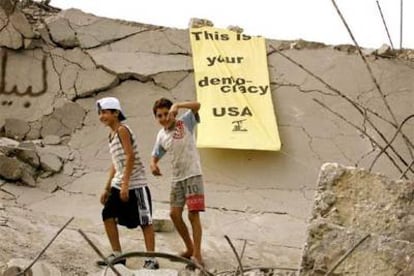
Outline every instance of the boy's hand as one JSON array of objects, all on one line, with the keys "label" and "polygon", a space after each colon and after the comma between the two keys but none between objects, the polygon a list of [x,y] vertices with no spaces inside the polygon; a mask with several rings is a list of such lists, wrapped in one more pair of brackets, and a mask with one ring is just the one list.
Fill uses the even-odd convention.
[{"label": "boy's hand", "polygon": [[121,186],[120,197],[121,201],[126,202],[129,200],[129,191],[128,187],[122,184]]},{"label": "boy's hand", "polygon": [[105,204],[107,201],[110,194],[110,191],[106,190],[101,194],[100,201],[102,205],[106,205]]},{"label": "boy's hand", "polygon": [[170,108],[168,116],[169,121],[171,121],[175,120],[175,118],[178,113],[178,105],[174,104],[170,107]]},{"label": "boy's hand", "polygon": [[150,166],[151,171],[154,176],[162,176],[162,175],[159,168],[157,164],[151,163]]}]

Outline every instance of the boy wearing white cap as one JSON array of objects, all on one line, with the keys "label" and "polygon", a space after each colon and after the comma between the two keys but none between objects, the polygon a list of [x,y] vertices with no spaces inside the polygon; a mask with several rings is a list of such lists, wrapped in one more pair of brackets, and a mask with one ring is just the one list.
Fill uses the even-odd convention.
[{"label": "boy wearing white cap", "polygon": [[[128,126],[122,123],[126,118],[121,108],[119,100],[114,97],[105,97],[96,102],[100,121],[110,128],[109,141],[109,146],[112,159],[112,164],[110,169],[109,178],[100,199],[101,202],[104,206],[102,213],[102,217],[107,235],[112,248],[113,252],[108,258],[109,261],[122,254],[117,225],[118,224],[131,228],[141,227],[143,232],[147,252],[153,252],[155,248],[155,244],[154,231],[152,223],[152,207],[150,190],[147,185],[147,181],[144,167],[138,152],[138,147],[136,137]],[[158,262],[153,258],[145,259],[144,268],[151,269],[159,269]],[[98,261],[98,265],[107,265],[102,261]],[[125,264],[126,260],[124,259],[117,262]]]}]

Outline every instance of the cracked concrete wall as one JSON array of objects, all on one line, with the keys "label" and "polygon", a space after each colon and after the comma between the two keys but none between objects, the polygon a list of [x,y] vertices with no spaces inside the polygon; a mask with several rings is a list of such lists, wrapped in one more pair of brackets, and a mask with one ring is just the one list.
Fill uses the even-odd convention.
[{"label": "cracked concrete wall", "polygon": [[[206,234],[213,240],[231,232],[234,239],[247,241],[253,252],[259,250],[260,256],[252,254],[251,259],[295,267],[299,262],[305,237],[305,228],[320,166],[327,161],[368,168],[376,156],[387,143],[381,140],[383,135],[389,142],[402,120],[412,113],[414,98],[414,65],[411,52],[403,52],[405,59],[399,57],[383,58],[371,53],[368,59],[386,96],[382,97],[378,94],[364,64],[352,46],[327,46],[319,43],[267,40],[269,70],[273,100],[282,142],[282,150],[278,152],[200,149],[205,179],[209,212],[218,215],[206,216]],[[49,136],[59,136],[61,145],[49,145],[51,152],[63,146],[66,152],[60,174],[38,179],[37,185],[44,191],[55,192],[57,202],[65,200],[63,191],[70,191],[72,182],[81,181],[86,186],[75,190],[81,193],[90,181],[105,181],[107,167],[110,161],[106,143],[107,131],[98,120],[94,104],[97,98],[108,96],[119,97],[128,118],[127,122],[137,134],[143,159],[148,164],[154,139],[159,127],[154,120],[151,109],[154,100],[162,96],[168,97],[176,101],[195,99],[195,90],[188,31],[102,18],[74,9],[59,12],[51,9],[35,18],[27,11],[31,7],[9,11],[3,7],[0,11],[1,26],[0,31],[1,59],[0,76],[0,127],[5,135],[18,140],[43,140]],[[380,171],[392,177],[399,177],[413,160],[414,121],[409,121],[400,128],[406,136],[398,135],[392,144],[373,166],[373,171]],[[147,172],[156,202],[168,209],[168,178],[153,178]],[[330,85],[323,84],[274,50],[274,48],[303,65]],[[46,210],[51,201],[37,202],[26,198],[34,209]],[[160,164],[165,176],[170,174],[168,159]],[[384,98],[391,107],[394,118],[390,115],[383,102]],[[208,223],[221,225],[219,231]],[[413,177],[413,170],[408,170],[407,177]],[[229,202],[229,194],[238,199]],[[245,231],[234,231],[234,225]]]},{"label": "cracked concrete wall", "polygon": [[414,190],[414,181],[393,180],[382,175],[370,173],[365,170],[352,167],[346,167],[333,163],[327,163],[321,168],[312,216],[308,229],[308,236],[302,260],[300,275],[407,275],[413,275],[414,271],[412,256],[414,252],[413,219],[412,205]]}]

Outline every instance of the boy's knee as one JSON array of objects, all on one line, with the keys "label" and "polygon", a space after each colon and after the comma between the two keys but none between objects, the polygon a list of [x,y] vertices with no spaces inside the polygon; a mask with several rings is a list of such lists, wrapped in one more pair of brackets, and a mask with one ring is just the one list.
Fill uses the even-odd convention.
[{"label": "boy's knee", "polygon": [[194,222],[199,220],[199,212],[197,211],[189,211],[188,214],[188,219],[191,221],[189,222]]},{"label": "boy's knee", "polygon": [[182,218],[182,212],[181,212],[177,210],[171,210],[170,213],[170,218],[174,221],[175,221]]}]

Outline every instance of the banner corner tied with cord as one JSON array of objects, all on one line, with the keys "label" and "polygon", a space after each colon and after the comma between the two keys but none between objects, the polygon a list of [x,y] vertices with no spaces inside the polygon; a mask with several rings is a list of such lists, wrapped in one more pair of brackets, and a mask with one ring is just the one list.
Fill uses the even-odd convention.
[{"label": "banner corner tied with cord", "polygon": [[197,146],[201,148],[222,148],[279,151],[281,146],[270,86],[265,42],[265,38],[249,36],[229,30],[210,27],[202,27],[200,28],[190,28],[189,33],[193,57],[194,73],[197,99],[201,104],[200,114],[201,120],[197,133]]}]

